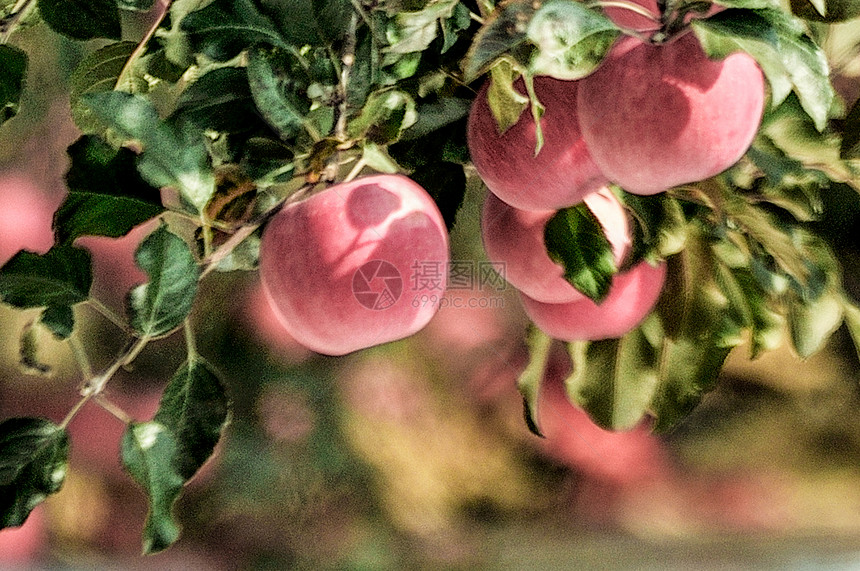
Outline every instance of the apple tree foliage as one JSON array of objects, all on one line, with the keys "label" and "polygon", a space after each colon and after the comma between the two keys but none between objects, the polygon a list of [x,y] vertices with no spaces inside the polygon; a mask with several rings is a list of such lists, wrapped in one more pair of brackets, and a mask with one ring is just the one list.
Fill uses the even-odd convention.
[{"label": "apple tree foliage", "polygon": [[[38,312],[38,321],[22,333],[22,363],[39,365],[31,327],[45,327],[58,339],[74,341],[80,306],[103,307],[91,295],[91,258],[74,240],[82,236],[121,236],[148,219],[162,220],[138,248],[134,257],[149,279],[127,293],[127,314],[116,323],[127,340],[126,349],[107,369],[86,373],[79,403],[60,424],[41,418],[11,418],[0,422],[0,521],[3,527],[20,525],[35,506],[62,487],[70,445],[66,427],[80,407],[95,401],[116,370],[132,362],[147,343],[182,330],[187,340],[187,359],[166,384],[158,412],[149,421],[128,420],[120,451],[126,471],[148,494],[151,508],[144,530],[144,551],[154,553],[173,544],[180,532],[172,511],[184,485],[210,456],[230,418],[230,400],[215,367],[197,352],[189,317],[201,278],[223,272],[255,269],[260,227],[290,196],[367,171],[406,173],[432,194],[450,227],[463,199],[467,177],[474,176],[465,142],[465,120],[478,87],[491,75],[490,104],[502,129],[526,113],[541,114],[541,102],[512,89],[514,79],[544,74],[573,81],[592,72],[623,31],[604,15],[601,1],[513,0],[495,5],[491,0],[6,0],[0,3],[0,124],[16,115],[27,78],[28,54],[15,43],[31,26],[43,26],[89,47],[70,79],[71,111],[82,136],[69,147],[68,194],[54,217],[55,244],[44,256],[22,250],[0,269],[0,301],[14,307]],[[800,359],[814,354],[843,322],[860,347],[860,310],[843,290],[840,263],[815,222],[824,215],[825,194],[836,188],[860,190],[860,106],[847,108],[831,87],[832,65],[822,46],[831,32],[829,21],[860,17],[857,2],[791,1],[793,12],[775,0],[718,0],[719,11],[703,0],[664,0],[655,42],[693,32],[712,58],[741,50],[756,58],[769,84],[769,104],[754,146],[736,166],[717,177],[645,198],[618,191],[635,222],[634,261],[666,259],[670,276],[659,306],[641,325],[620,339],[567,344],[575,366],[566,384],[568,395],[604,427],[624,429],[651,415],[658,430],[669,429],[691,411],[714,383],[730,350],[746,343],[751,358],[789,342]],[[580,250],[597,230],[573,210],[560,212],[547,240],[554,258],[569,266],[564,273],[602,281],[617,268],[598,262],[609,254],[606,241],[592,240],[589,249],[605,250],[585,257]],[[528,413],[533,413],[551,341],[535,329],[528,335],[532,357],[519,382]],[[125,37],[121,11],[149,11],[152,25],[142,38]],[[643,10],[627,0],[612,0],[614,8]],[[539,433],[533,414],[526,414],[531,428]]]}]

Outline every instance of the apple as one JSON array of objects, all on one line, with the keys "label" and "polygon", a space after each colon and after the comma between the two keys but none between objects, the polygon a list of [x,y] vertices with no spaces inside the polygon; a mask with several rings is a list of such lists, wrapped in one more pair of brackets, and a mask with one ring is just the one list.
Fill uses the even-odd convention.
[{"label": "apple", "polygon": [[[502,200],[515,207],[528,210],[554,210],[577,204],[588,194],[604,185],[606,180],[593,161],[580,134],[577,113],[577,83],[542,76],[534,78],[535,94],[546,109],[540,121],[545,144],[536,156],[536,125],[530,111],[526,109],[515,124],[501,134],[488,102],[489,82],[483,84],[472,106],[467,123],[467,140],[473,164],[488,188]],[[521,78],[514,85],[521,93],[526,94]]]},{"label": "apple", "polygon": [[267,297],[280,322],[298,342],[319,353],[338,355],[410,336],[427,324],[439,307],[438,303],[415,303],[422,294],[442,296],[445,290],[449,260],[447,231],[442,216],[433,200],[422,187],[401,175],[374,175],[335,185],[304,200],[286,205],[269,223],[263,233],[260,251],[260,277]]},{"label": "apple", "polygon": [[60,200],[60,196],[51,196],[34,181],[25,174],[11,173],[0,174],[0,248],[0,265],[5,264],[18,250],[27,250],[39,253],[46,253],[53,244],[52,220],[53,214]]},{"label": "apple", "polygon": [[615,275],[607,297],[598,305],[588,298],[567,303],[555,304],[542,303],[520,293],[525,311],[537,327],[552,337],[566,341],[597,340],[620,337],[637,326],[652,310],[658,299],[666,278],[666,266],[664,262],[654,267],[644,260],[626,271]]},{"label": "apple", "polygon": [[[503,264],[506,280],[530,298],[546,303],[565,303],[586,297],[563,277],[564,268],[549,257],[544,240],[544,229],[556,211],[530,211],[513,208],[488,192],[482,214],[482,237],[487,256],[491,261]],[[612,247],[616,263],[619,267],[630,249],[631,241],[628,219],[625,209],[609,189],[605,187],[586,196],[584,202],[599,221]]]},{"label": "apple", "polygon": [[735,53],[720,61],[709,60],[694,34],[688,33],[664,45],[652,45],[631,37],[618,41],[597,71],[579,81],[577,101],[581,132],[594,160],[607,177],[631,193],[649,195],[683,184],[699,181],[722,172],[737,162],[749,147],[759,127],[764,107],[765,91],[763,75],[755,60],[745,53]]},{"label": "apple", "polygon": [[29,515],[24,523],[20,527],[0,529],[0,566],[4,569],[26,569],[38,561],[48,542],[48,528],[44,512],[44,506],[37,506]]}]

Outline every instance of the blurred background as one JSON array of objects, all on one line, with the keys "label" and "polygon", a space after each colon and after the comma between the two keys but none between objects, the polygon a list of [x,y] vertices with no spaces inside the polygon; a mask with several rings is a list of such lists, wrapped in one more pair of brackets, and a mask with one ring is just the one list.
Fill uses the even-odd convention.
[{"label": "blurred background", "polygon": [[[71,468],[63,490],[36,509],[22,528],[0,531],[0,569],[557,569],[860,568],[860,397],[857,356],[845,331],[837,331],[826,351],[803,363],[785,349],[749,361],[743,347],[733,352],[719,385],[690,417],[669,434],[653,436],[645,425],[626,433],[603,432],[565,401],[560,383],[571,368],[562,346],[554,347],[540,410],[546,440],[528,432],[514,382],[528,360],[524,339],[527,322],[512,288],[486,282],[447,292],[446,303],[427,328],[410,339],[335,359],[309,353],[287,336],[269,311],[254,273],[238,272],[207,277],[193,315],[200,351],[221,372],[234,401],[234,418],[214,458],[190,484],[175,510],[185,529],[176,545],[161,555],[142,557],[140,535],[148,508],[142,491],[121,471],[117,449],[124,424],[91,402],[71,423]],[[21,247],[44,252],[51,246],[51,214],[63,198],[67,146],[79,136],[69,117],[66,76],[92,44],[72,44],[39,26],[15,40],[33,58],[20,114],[0,129],[0,265]],[[33,414],[61,421],[76,400],[81,377],[68,346],[46,335],[38,340],[50,372],[23,371],[19,364],[19,331],[37,315],[0,306],[0,418]],[[151,418],[167,380],[184,359],[184,340],[178,336],[152,343],[129,371],[121,371],[107,388],[107,397],[139,421]],[[120,239],[88,238],[79,242],[95,254],[95,296],[119,312],[126,290],[143,279],[131,256],[147,227]],[[822,224],[844,264],[846,288],[857,298],[860,200],[841,186],[825,197],[831,217]],[[474,180],[452,234],[453,258],[471,265],[484,259],[478,230],[483,188]],[[97,369],[111,362],[125,343],[114,326],[89,308],[77,308],[81,339]],[[854,98],[855,77],[842,77],[845,92]]]}]

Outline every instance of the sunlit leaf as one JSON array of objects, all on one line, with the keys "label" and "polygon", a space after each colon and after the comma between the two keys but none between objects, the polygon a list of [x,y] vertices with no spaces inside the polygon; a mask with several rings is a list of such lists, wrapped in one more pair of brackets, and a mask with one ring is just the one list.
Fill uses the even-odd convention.
[{"label": "sunlit leaf", "polygon": [[182,476],[176,471],[173,462],[177,452],[177,443],[170,430],[161,424],[154,422],[133,423],[128,426],[123,436],[121,444],[121,455],[124,468],[146,492],[149,499],[149,511],[143,533],[143,551],[147,554],[162,551],[174,543],[179,538],[180,528],[172,513],[173,505],[180,495],[184,482]]},{"label": "sunlit leaf", "polygon": [[597,219],[583,202],[579,205],[558,211],[547,223],[544,232],[544,240],[550,258],[564,268],[564,278],[579,291],[597,303],[606,297],[617,269],[611,245]]},{"label": "sunlit leaf", "polygon": [[582,3],[565,0],[551,0],[542,4],[533,16],[528,26],[527,37],[538,48],[528,65],[534,74],[550,75],[558,79],[575,80],[590,74],[602,60],[621,32],[609,18],[597,11],[588,8]]},{"label": "sunlit leaf", "polygon": [[67,431],[47,419],[39,418],[12,418],[0,422],[0,529],[22,525],[32,510],[50,495],[58,492],[64,483],[68,467],[69,443]]},{"label": "sunlit leaf", "polygon": [[205,206],[214,191],[214,180],[202,132],[190,123],[172,124],[162,121],[151,103],[142,97],[121,92],[112,91],[105,93],[94,93],[82,96],[81,101],[90,108],[93,114],[127,140],[139,142],[143,147],[143,152],[138,160],[138,168],[142,176],[153,186],[177,188],[184,199],[199,210]]},{"label": "sunlit leaf", "polygon": [[128,306],[131,314],[131,324],[139,335],[147,337],[157,337],[167,333],[178,327],[187,316],[195,299],[200,270],[187,245],[183,240],[168,230],[166,225],[162,224],[140,244],[135,254],[135,261],[147,274],[149,281],[134,288],[129,294]]},{"label": "sunlit leaf", "polygon": [[210,365],[195,355],[176,372],[163,393],[159,408],[153,420],[167,427],[176,439],[177,448],[174,464],[179,474],[186,480],[190,479],[209,458],[221,437],[229,418],[230,402],[223,383]]}]

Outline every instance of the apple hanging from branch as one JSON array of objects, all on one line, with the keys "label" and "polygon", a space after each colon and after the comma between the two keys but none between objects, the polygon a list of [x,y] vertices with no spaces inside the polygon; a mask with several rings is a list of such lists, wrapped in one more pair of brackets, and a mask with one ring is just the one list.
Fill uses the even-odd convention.
[{"label": "apple hanging from branch", "polygon": [[312,350],[329,355],[342,355],[360,349],[407,337],[425,326],[438,309],[438,303],[415,303],[416,294],[410,295],[410,289],[434,289],[438,300],[444,293],[449,260],[447,231],[442,216],[433,200],[424,189],[406,177],[397,175],[374,175],[335,185],[304,200],[288,204],[270,221],[263,233],[260,251],[260,272],[262,284],[273,309],[288,332],[299,342]]},{"label": "apple hanging from branch", "polygon": [[694,34],[686,33],[668,42],[654,45],[629,36],[619,41],[596,71],[578,82],[577,107],[582,136],[595,162],[608,179],[634,194],[651,195],[679,185],[700,181],[720,173],[735,164],[747,150],[755,137],[763,112],[765,97],[764,77],[755,59],[744,53],[734,53],[721,61],[709,60]]},{"label": "apple hanging from branch", "polygon": [[[577,82],[560,80],[545,76],[534,77],[534,93],[545,109],[540,121],[544,144],[537,153],[537,129],[533,116],[528,110],[524,111],[517,122],[502,133],[491,110],[488,97],[489,81],[481,88],[471,108],[467,126],[467,139],[472,161],[479,174],[489,189],[499,198],[514,207],[527,210],[554,210],[578,204],[588,194],[604,186],[606,180],[592,159],[581,136],[577,114]],[[524,94],[524,83],[521,78],[513,85]]]}]

